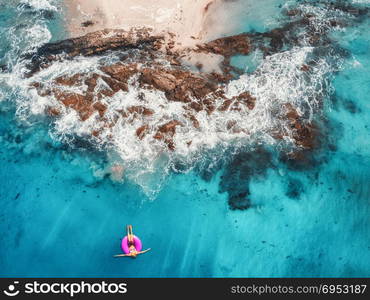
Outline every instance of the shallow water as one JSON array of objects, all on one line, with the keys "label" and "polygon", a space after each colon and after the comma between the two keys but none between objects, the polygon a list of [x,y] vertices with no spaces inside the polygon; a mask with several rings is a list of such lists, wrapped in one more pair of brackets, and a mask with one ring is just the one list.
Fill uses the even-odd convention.
[{"label": "shallow water", "polygon": [[[310,166],[298,169],[280,160],[278,150],[272,145],[261,144],[264,150],[259,151],[248,146],[241,152],[219,166],[197,167],[184,174],[172,172],[162,179],[160,171],[140,183],[129,180],[120,183],[98,173],[109,163],[106,156],[82,145],[72,148],[49,135],[50,121],[36,114],[25,121],[20,110],[24,95],[5,84],[6,76],[0,89],[0,137],[1,146],[0,191],[0,277],[33,276],[37,277],[92,276],[157,277],[268,277],[368,277],[370,268],[370,78],[370,37],[369,32],[370,20],[369,16],[358,24],[331,33],[332,40],[349,53],[343,59],[341,69],[329,78],[334,93],[327,94],[320,117],[326,124],[323,146],[315,153]],[[0,36],[5,43],[0,50],[0,62],[15,66],[19,55],[25,48],[63,37],[61,11],[56,11],[53,19],[40,18],[40,8],[59,1],[12,1],[14,5],[0,0]],[[245,1],[243,8],[246,12],[238,30],[266,31],[284,22],[279,5],[286,1]],[[132,224],[137,235],[141,237],[145,248],[152,247],[150,252],[135,259],[113,259],[112,255],[120,253],[120,238],[125,234],[125,224]],[[248,193],[251,208],[244,210],[230,210],[227,197],[234,193]],[[263,56],[234,62],[251,73],[263,63]],[[32,30],[39,30],[40,35],[30,40],[19,35],[24,33],[20,24],[33,24]],[[161,177],[158,195],[150,200],[145,192],[145,185],[157,187],[157,177]],[[20,2],[34,4],[33,13],[20,13],[13,7]],[[360,7],[370,7],[368,1],[352,1]],[[22,50],[15,46],[17,38],[21,38]],[[50,31],[50,36],[42,34],[44,26]],[[12,36],[8,34],[9,27],[15,32]]]}]

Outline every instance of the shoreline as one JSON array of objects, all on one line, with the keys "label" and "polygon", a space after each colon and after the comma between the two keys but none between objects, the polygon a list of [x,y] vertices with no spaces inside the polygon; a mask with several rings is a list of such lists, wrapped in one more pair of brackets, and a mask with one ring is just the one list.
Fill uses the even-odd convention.
[{"label": "shoreline", "polygon": [[153,35],[163,35],[167,40],[172,42],[174,48],[191,48],[200,43],[205,43],[210,36],[215,36],[215,31],[210,28],[216,27],[220,31],[220,26],[211,26],[216,22],[216,18],[218,23],[220,19],[216,17],[227,1],[221,0],[195,0],[191,1],[185,0],[106,0],[103,2],[99,0],[92,0],[88,1],[78,0],[63,0],[67,9],[66,16],[66,22],[70,37],[75,37],[84,35],[88,33],[104,29],[115,29],[132,30],[146,28],[152,31]]}]

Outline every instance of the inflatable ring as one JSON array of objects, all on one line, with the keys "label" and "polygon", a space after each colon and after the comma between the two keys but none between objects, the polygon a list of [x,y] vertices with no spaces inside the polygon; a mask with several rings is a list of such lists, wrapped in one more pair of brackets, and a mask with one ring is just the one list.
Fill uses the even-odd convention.
[{"label": "inflatable ring", "polygon": [[[128,239],[126,235],[122,240],[121,247],[122,251],[126,254],[128,254],[130,253],[129,248]],[[142,243],[140,239],[138,237],[134,236],[134,245],[137,251],[141,251],[142,249]]]}]

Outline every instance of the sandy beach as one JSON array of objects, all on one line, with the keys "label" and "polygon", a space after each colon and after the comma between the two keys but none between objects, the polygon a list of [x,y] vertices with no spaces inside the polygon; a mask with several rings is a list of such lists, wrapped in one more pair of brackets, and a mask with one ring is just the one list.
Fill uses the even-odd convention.
[{"label": "sandy beach", "polygon": [[211,26],[216,22],[217,14],[225,4],[226,0],[103,0],[64,0],[67,7],[67,20],[68,28],[72,37],[79,36],[94,31],[106,28],[117,29],[128,29],[144,27],[152,29],[154,34],[169,34],[176,42],[176,46],[190,47],[198,43],[206,41],[211,27],[215,27],[219,28],[219,26]]}]

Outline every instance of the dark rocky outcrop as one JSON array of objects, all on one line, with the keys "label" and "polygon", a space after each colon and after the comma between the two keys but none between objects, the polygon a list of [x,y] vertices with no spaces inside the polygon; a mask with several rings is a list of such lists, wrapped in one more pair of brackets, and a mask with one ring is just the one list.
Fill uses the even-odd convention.
[{"label": "dark rocky outcrop", "polygon": [[297,145],[305,149],[314,149],[316,144],[315,136],[315,126],[311,123],[307,121],[303,117],[299,115],[297,111],[292,104],[285,104],[286,113],[286,117],[292,130],[292,137]]},{"label": "dark rocky outcrop", "polygon": [[225,58],[229,58],[235,55],[246,55],[250,53],[251,49],[251,42],[248,34],[244,33],[238,35],[227,37],[217,39],[203,45],[198,45],[197,51],[218,54],[224,56]]},{"label": "dark rocky outcrop", "polygon": [[68,39],[58,42],[45,44],[38,49],[36,53],[30,53],[27,57],[32,61],[29,65],[30,72],[27,74],[30,76],[42,68],[46,67],[53,61],[61,59],[69,59],[81,55],[85,56],[100,55],[108,51],[123,49],[127,49],[148,48],[155,49],[161,46],[162,41],[162,37],[155,36],[151,35],[149,30],[137,30],[133,31],[117,30],[111,30],[107,29],[87,34],[81,37]]}]

